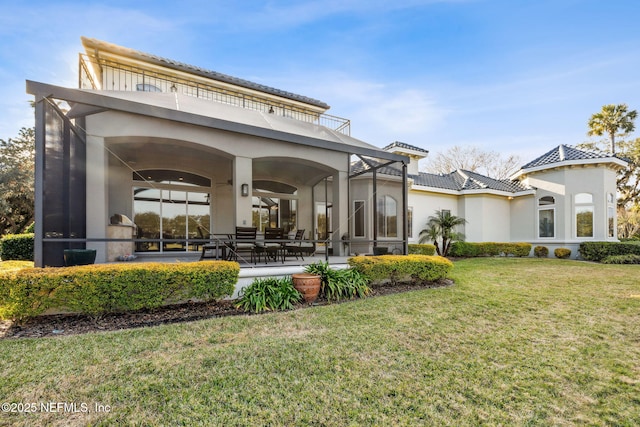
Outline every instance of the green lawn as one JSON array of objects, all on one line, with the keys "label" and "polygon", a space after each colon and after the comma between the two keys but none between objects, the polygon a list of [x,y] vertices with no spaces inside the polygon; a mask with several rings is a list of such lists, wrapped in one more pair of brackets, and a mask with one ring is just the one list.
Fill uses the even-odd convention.
[{"label": "green lawn", "polygon": [[[88,404],[89,413],[60,413],[0,414],[0,424],[29,425],[110,424],[123,425],[378,425],[640,425],[640,266],[610,266],[562,260],[497,258],[457,261],[454,268],[455,286],[419,291],[291,312],[217,319],[145,329],[46,339],[0,340],[0,394],[4,402],[71,402]],[[95,404],[110,405],[110,412],[95,412]]]}]

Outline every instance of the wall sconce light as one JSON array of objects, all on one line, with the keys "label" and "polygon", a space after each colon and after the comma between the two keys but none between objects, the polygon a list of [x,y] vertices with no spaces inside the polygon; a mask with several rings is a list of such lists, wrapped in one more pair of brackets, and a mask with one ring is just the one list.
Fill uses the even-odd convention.
[{"label": "wall sconce light", "polygon": [[248,184],[247,185],[246,183],[241,185],[241,195],[242,197],[246,197],[249,195],[249,191]]},{"label": "wall sconce light", "polygon": [[176,91],[177,93],[177,88],[174,82],[170,88],[171,92],[175,93]]},{"label": "wall sconce light", "polygon": [[268,114],[274,114],[274,110],[273,106],[270,106],[270,108],[268,112],[270,113]]}]

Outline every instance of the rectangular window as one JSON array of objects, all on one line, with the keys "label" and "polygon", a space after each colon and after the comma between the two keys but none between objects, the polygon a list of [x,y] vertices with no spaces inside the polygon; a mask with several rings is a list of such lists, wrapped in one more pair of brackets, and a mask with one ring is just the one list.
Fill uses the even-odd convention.
[{"label": "rectangular window", "polygon": [[576,209],[576,236],[580,238],[583,237],[593,237],[593,206],[577,206]]},{"label": "rectangular window", "polygon": [[365,237],[365,201],[359,200],[354,201],[354,237]]},{"label": "rectangular window", "polygon": [[555,236],[554,213],[554,209],[542,209],[538,211],[539,213],[539,238],[554,238]]}]

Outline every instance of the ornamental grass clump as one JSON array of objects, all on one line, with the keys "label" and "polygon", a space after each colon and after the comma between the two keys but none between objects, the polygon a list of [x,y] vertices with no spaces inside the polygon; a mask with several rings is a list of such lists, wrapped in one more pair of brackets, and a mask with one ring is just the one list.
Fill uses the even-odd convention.
[{"label": "ornamental grass clump", "polygon": [[301,300],[302,296],[294,287],[290,277],[278,278],[269,277],[271,278],[257,278],[247,287],[242,289],[242,294],[235,306],[246,311],[258,312],[268,311],[289,310],[294,308],[294,304]]},{"label": "ornamental grass clump", "polygon": [[370,292],[367,278],[357,270],[353,269],[333,270],[327,262],[320,262],[308,265],[305,269],[306,273],[319,275],[321,278],[321,285],[320,296],[330,302],[346,299],[361,298],[366,297]]}]

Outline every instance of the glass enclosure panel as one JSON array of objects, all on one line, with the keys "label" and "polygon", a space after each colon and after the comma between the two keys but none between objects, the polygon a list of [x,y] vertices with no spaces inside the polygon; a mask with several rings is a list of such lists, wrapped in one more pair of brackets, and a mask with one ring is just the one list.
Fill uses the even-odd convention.
[{"label": "glass enclosure panel", "polygon": [[[186,210],[187,204],[186,205],[187,193],[182,191],[162,190],[163,199],[162,204],[162,239],[186,239],[186,234],[187,214]],[[163,242],[163,251],[181,251],[186,249],[185,242]]]},{"label": "glass enclosure panel", "polygon": [[581,207],[576,207],[576,237],[593,237],[593,207],[589,206],[585,206]]},{"label": "glass enclosure panel", "polygon": [[[137,227],[137,239],[160,239],[160,211],[161,191],[157,189],[139,188],[134,188],[134,216],[133,220]],[[159,242],[138,242],[136,245],[136,251],[160,251]]]},{"label": "glass enclosure panel", "polygon": [[545,209],[543,210],[539,210],[539,237],[543,238],[551,238],[555,237],[554,232],[555,232],[554,223],[554,209]]},{"label": "glass enclosure panel", "polygon": [[285,233],[295,230],[297,225],[297,200],[282,199],[271,197],[258,197],[254,196],[252,203],[252,225],[257,228],[259,232],[264,232],[264,228],[283,228]]},{"label": "glass enclosure panel", "polygon": [[[136,187],[134,191],[134,221],[138,228],[137,239],[163,239],[162,242],[140,242],[136,244],[136,251],[142,252],[157,251],[198,251],[201,243],[188,241],[192,239],[208,238],[211,226],[209,194],[204,192],[192,192]],[[164,240],[187,240],[174,242]]]}]

